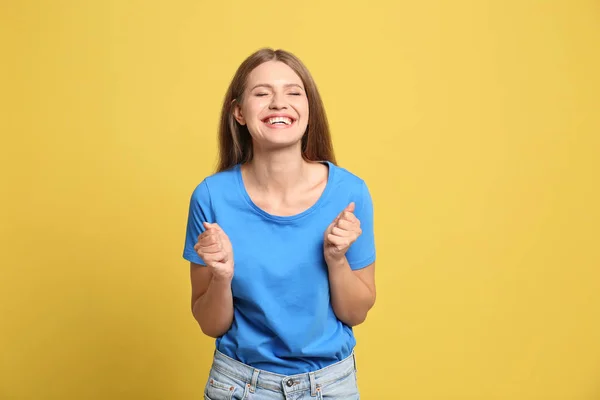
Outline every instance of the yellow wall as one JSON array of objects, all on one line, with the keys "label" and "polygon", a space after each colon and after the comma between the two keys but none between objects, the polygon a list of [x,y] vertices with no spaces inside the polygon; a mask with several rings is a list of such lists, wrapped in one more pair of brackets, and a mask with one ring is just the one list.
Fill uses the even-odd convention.
[{"label": "yellow wall", "polygon": [[212,340],[204,338],[189,313],[188,263],[181,258],[189,194],[215,164],[216,128],[221,99],[239,62],[260,46],[290,49],[308,64],[323,94],[340,163],[367,180],[375,197],[379,300],[365,325],[357,328],[360,385],[365,399],[458,400],[600,399],[600,161],[600,8],[595,0],[427,1],[322,2],[238,1],[3,1],[0,5],[2,174],[0,302],[0,399],[200,399],[212,351]]}]

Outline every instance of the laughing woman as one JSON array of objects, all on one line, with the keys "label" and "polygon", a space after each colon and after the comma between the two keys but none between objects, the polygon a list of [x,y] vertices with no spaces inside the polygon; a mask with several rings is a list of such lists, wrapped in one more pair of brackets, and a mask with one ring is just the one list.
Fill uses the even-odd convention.
[{"label": "laughing woman", "polygon": [[352,327],[363,322],[375,301],[373,206],[365,181],[336,165],[325,111],[317,88],[308,70],[298,58],[286,51],[261,49],[247,58],[239,67],[227,91],[222,110],[219,135],[220,159],[217,172],[201,181],[191,195],[183,257],[191,264],[192,312],[203,333],[217,339],[213,362],[204,392],[208,400],[232,399],[281,400],[288,399],[359,399]]}]

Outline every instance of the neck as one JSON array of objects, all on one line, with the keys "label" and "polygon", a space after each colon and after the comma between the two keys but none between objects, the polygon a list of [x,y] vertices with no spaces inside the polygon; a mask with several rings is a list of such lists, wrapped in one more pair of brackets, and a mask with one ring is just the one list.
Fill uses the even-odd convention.
[{"label": "neck", "polygon": [[267,192],[287,193],[307,178],[307,170],[308,162],[305,161],[296,147],[292,148],[275,151],[264,152],[259,150],[254,152],[252,161],[247,164],[247,176],[258,189]]}]

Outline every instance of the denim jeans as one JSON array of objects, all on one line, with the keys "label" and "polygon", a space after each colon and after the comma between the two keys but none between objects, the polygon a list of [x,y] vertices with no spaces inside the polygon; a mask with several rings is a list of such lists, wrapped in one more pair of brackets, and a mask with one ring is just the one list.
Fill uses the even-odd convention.
[{"label": "denim jeans", "polygon": [[259,370],[228,357],[217,350],[215,354],[212,366],[204,392],[204,400],[332,400],[356,400],[360,399],[357,383],[355,357],[353,353],[344,360],[319,370],[307,373],[287,376]]}]

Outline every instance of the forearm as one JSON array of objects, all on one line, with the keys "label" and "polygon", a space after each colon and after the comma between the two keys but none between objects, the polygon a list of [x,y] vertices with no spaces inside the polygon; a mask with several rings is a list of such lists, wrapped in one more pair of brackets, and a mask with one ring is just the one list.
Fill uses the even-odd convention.
[{"label": "forearm", "polygon": [[216,338],[226,333],[229,329],[233,321],[234,312],[233,307],[233,300],[230,280],[219,280],[212,278],[207,290],[204,294],[195,301],[192,311],[204,334]]},{"label": "forearm", "polygon": [[327,261],[329,276],[331,298],[333,309],[338,319],[350,326],[354,326],[363,322],[366,318],[368,312],[374,304],[375,300],[375,295],[363,281],[353,272],[344,256],[342,260],[334,261]]}]

